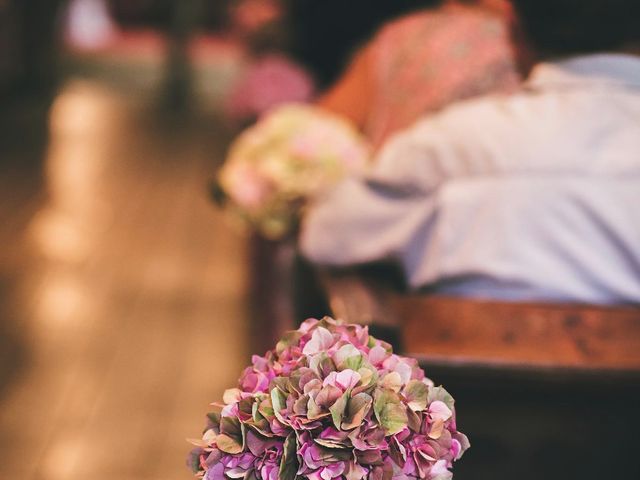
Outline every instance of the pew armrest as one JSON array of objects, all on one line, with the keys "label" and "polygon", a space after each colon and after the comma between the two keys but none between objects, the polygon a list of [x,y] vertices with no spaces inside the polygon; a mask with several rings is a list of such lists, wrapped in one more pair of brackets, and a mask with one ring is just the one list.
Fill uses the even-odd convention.
[{"label": "pew armrest", "polygon": [[318,273],[319,283],[325,294],[333,316],[346,321],[359,323],[365,325],[380,325],[392,328],[399,328],[397,315],[393,310],[393,299],[395,292],[382,279],[364,275],[354,270],[338,270],[320,269]]}]

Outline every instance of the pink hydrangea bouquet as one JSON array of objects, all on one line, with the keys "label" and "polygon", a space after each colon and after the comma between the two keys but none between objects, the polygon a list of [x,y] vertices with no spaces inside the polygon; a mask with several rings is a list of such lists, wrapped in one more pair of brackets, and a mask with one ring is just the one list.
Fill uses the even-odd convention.
[{"label": "pink hydrangea bouquet", "polygon": [[280,105],[295,102],[310,102],[315,92],[314,81],[307,71],[292,60],[281,54],[267,54],[251,62],[239,80],[230,91],[225,106],[225,110],[228,117],[235,121],[254,120],[267,112]]},{"label": "pink hydrangea bouquet", "polygon": [[366,327],[341,323],[327,317],[322,320],[309,319],[297,330],[289,333],[265,356],[254,356],[251,365],[242,374],[237,387],[226,391],[223,404],[215,404],[216,411],[208,414],[208,423],[201,440],[191,441],[197,446],[187,461],[198,477],[207,480],[293,480],[297,479],[322,480],[407,480],[416,479],[443,480],[452,478],[451,467],[470,445],[466,436],[457,430],[453,398],[441,387],[436,387],[414,360],[396,355],[388,344],[369,335]]},{"label": "pink hydrangea bouquet", "polygon": [[317,197],[346,176],[360,172],[366,165],[370,156],[368,144],[354,126],[345,119],[315,106],[303,104],[288,104],[279,107],[266,114],[253,126],[244,131],[233,143],[218,178],[218,184],[225,197],[227,206],[242,219],[263,235],[272,239],[281,238],[293,229],[304,206]]}]

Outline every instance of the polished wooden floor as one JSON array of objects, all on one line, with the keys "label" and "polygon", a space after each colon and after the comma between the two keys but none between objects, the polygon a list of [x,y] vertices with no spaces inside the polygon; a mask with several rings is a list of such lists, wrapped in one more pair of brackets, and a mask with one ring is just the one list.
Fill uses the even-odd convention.
[{"label": "polished wooden floor", "polygon": [[67,80],[49,109],[18,105],[2,112],[0,164],[0,480],[173,480],[191,478],[183,462],[189,447],[184,438],[199,435],[209,403],[219,397],[224,388],[233,384],[247,358],[245,238],[228,226],[207,199],[206,186],[228,140],[228,132],[211,116],[174,117],[162,114],[137,93],[114,90],[93,80]]}]

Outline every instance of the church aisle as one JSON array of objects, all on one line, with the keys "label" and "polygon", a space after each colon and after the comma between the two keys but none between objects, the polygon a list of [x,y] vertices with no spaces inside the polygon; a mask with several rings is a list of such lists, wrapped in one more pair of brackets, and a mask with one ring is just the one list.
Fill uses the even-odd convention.
[{"label": "church aisle", "polygon": [[48,142],[43,137],[44,127],[25,136],[18,123],[3,126],[0,192],[0,363],[0,479],[57,480],[88,478],[95,480],[155,480],[191,478],[183,462],[190,447],[184,438],[198,436],[208,404],[234,382],[247,359],[247,331],[245,239],[229,229],[222,217],[208,202],[206,184],[229,136],[210,119],[170,119],[156,113],[138,97],[115,92],[94,82],[71,80],[62,89],[50,110]]}]

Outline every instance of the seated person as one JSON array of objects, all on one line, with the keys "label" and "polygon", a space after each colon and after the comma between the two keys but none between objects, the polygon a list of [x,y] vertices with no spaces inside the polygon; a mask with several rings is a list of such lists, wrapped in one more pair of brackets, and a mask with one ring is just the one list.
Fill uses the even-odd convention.
[{"label": "seated person", "polygon": [[436,111],[453,102],[495,92],[509,92],[516,89],[521,80],[510,44],[508,23],[512,13],[507,0],[443,0],[438,7],[418,11],[391,22],[380,30],[371,42],[358,53],[342,78],[319,99],[320,106],[349,117],[367,136],[375,147],[379,147],[388,136],[398,130],[409,126],[423,114]]},{"label": "seated person", "polygon": [[468,101],[422,120],[388,141],[365,178],[345,181],[308,211],[302,226],[300,242],[303,254],[316,263],[338,266],[384,260],[400,262],[411,286],[440,294],[522,301],[569,301],[607,304],[640,302],[640,21],[640,2],[633,0],[513,0],[526,36],[544,61],[536,65],[522,91],[508,96],[494,96]]}]

